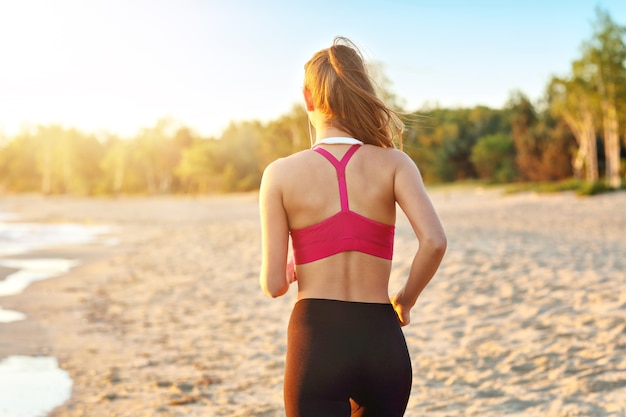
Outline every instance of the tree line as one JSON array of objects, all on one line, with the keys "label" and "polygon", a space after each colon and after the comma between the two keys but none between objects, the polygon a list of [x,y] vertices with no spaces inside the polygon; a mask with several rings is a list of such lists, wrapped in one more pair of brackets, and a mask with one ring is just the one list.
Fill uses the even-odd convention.
[{"label": "tree line", "polygon": [[[574,178],[593,184],[601,182],[610,188],[620,188],[626,168],[626,27],[615,23],[607,12],[597,9],[591,38],[582,43],[580,56],[571,64],[571,73],[561,76],[554,76],[546,87],[544,98],[534,104],[521,92],[512,93],[507,104],[499,110],[479,105],[471,108],[424,108],[404,115],[406,127],[403,137],[403,149],[418,165],[426,182],[435,183],[474,179],[497,183],[553,181]],[[165,118],[131,138],[120,138],[114,135],[95,135],[56,125],[40,126],[24,129],[14,137],[0,139],[0,192],[41,192],[46,194],[101,195],[121,194],[204,193],[250,191],[258,188],[263,169],[273,160],[310,147],[307,116],[301,105],[295,105],[289,112],[270,122],[246,121],[233,123],[217,137],[204,137]],[[397,107],[398,97],[388,89],[389,81],[383,75],[380,83],[383,88],[382,95]]]},{"label": "tree line", "polygon": [[610,188],[621,188],[622,176],[626,171],[625,157],[626,133],[626,27],[615,23],[607,12],[597,8],[592,38],[582,43],[580,57],[571,63],[571,73],[561,77],[553,76],[546,88],[544,98],[535,106],[522,92],[514,92],[503,109],[492,109],[481,106],[469,109],[435,109],[427,113],[427,118],[414,113],[404,139],[408,152],[419,165],[425,177],[433,181],[452,181],[469,178],[479,178],[494,182],[529,181],[554,181],[572,177],[592,184],[602,181]]}]

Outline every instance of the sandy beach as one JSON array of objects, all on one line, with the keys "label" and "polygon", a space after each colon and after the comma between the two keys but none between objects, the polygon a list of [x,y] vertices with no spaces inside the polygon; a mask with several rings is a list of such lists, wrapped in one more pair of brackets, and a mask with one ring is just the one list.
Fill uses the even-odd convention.
[{"label": "sandy beach", "polygon": [[[17,213],[23,220],[108,225],[119,242],[116,246],[98,245],[65,246],[38,251],[36,256],[77,259],[83,262],[66,275],[34,283],[21,294],[0,298],[1,307],[25,312],[28,319],[0,325],[0,358],[12,355],[53,355],[74,380],[71,399],[50,413],[50,417],[282,416],[282,385],[287,323],[297,290],[293,286],[286,296],[273,300],[262,294],[257,281],[260,258],[260,229],[256,194],[243,194],[213,197],[131,197],[103,199],[28,196],[0,196],[2,210]],[[442,267],[413,310],[412,323],[404,329],[413,362],[413,388],[406,416],[626,416],[626,192],[583,198],[568,193],[540,196],[530,193],[503,195],[498,189],[446,188],[430,192],[450,240]],[[397,290],[405,277],[417,244],[406,219],[399,214],[390,293]],[[12,271],[2,269],[0,279]]]}]

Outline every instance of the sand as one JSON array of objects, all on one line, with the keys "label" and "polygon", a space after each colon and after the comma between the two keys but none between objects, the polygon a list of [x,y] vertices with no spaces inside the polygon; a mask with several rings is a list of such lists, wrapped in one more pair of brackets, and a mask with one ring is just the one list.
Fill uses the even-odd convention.
[{"label": "sand", "polygon": [[[262,295],[258,285],[260,246],[257,195],[245,194],[215,197],[189,198],[168,197],[103,199],[49,198],[34,196],[2,196],[2,208],[36,221],[64,221],[110,225],[120,244],[115,246],[89,245],[57,248],[36,254],[80,259],[84,262],[67,275],[31,284],[24,293],[0,299],[1,307],[26,312],[28,320],[0,325],[0,357],[18,354],[55,356],[74,381],[72,398],[49,415],[56,416],[282,416],[282,386],[287,320],[296,295],[294,286],[286,296],[274,300]],[[496,189],[450,188],[430,192],[448,234],[449,247],[440,271],[420,298],[405,333],[413,361],[414,384],[406,416],[626,416],[626,192],[581,199],[569,193],[539,196],[529,193],[506,196]],[[390,292],[402,284],[417,243],[405,218],[399,217]]]}]

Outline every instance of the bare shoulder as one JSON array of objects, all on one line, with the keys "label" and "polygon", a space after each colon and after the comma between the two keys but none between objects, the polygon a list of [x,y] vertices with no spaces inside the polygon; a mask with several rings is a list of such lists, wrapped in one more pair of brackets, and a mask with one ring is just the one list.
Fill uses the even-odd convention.
[{"label": "bare shoulder", "polygon": [[382,159],[381,162],[383,162],[388,166],[392,166],[396,168],[410,168],[414,169],[416,166],[413,160],[404,152],[398,149],[394,148],[384,148],[376,147],[372,146],[374,152]]},{"label": "bare shoulder", "polygon": [[390,153],[392,156],[398,163],[411,165],[415,165],[414,161],[412,160],[408,154],[401,150],[393,148]]},{"label": "bare shoulder", "polygon": [[263,173],[263,182],[279,183],[281,179],[288,178],[301,163],[306,151],[303,151],[284,157],[276,159],[266,166]]},{"label": "bare shoulder", "polygon": [[396,148],[390,148],[392,147],[384,148],[379,146],[371,145],[365,145],[364,148],[381,155],[386,158],[402,158],[408,155],[404,152]]},{"label": "bare shoulder", "polygon": [[422,177],[417,165],[413,159],[406,153],[400,150],[395,150],[392,153],[392,157],[394,161],[394,186],[397,197],[407,193],[417,195],[424,193],[425,191]]},{"label": "bare shoulder", "polygon": [[273,161],[265,167],[262,175],[260,189],[261,195],[268,194],[270,190],[275,190],[280,188],[280,178],[283,176],[282,173],[285,170],[284,165],[284,158],[280,158]]}]

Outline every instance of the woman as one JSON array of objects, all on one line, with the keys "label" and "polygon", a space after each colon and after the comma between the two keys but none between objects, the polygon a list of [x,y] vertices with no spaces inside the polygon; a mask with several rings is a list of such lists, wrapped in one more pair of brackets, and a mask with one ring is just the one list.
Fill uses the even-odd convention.
[{"label": "woman", "polygon": [[[298,282],[298,299],[289,321],[284,392],[287,417],[325,416],[403,416],[408,401],[412,379],[411,364],[401,326],[409,324],[411,310],[420,294],[437,270],[446,249],[446,236],[425,190],[419,171],[411,159],[393,146],[394,135],[399,135],[402,126],[397,115],[378,99],[358,49],[346,38],[336,38],[332,46],[315,54],[305,66],[304,98],[310,122],[315,127],[315,140],[311,149],[274,161],[265,169],[260,192],[263,254],[260,281],[263,291],[273,298],[286,294],[291,282]],[[388,292],[397,204],[406,214],[420,243],[405,284],[390,300]],[[290,235],[292,239],[295,268],[287,262]]]}]

